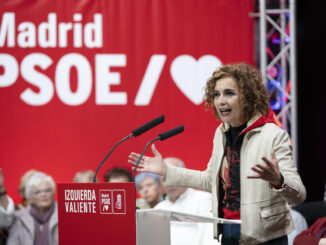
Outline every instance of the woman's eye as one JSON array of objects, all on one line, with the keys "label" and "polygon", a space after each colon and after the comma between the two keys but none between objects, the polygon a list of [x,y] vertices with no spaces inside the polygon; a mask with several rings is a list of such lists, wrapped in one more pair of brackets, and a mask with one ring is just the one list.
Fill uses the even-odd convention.
[{"label": "woman's eye", "polygon": [[220,96],[220,93],[216,92],[214,92],[213,95],[214,98],[216,98]]},{"label": "woman's eye", "polygon": [[225,94],[226,96],[230,97],[234,95],[234,92],[230,91],[226,91]]}]

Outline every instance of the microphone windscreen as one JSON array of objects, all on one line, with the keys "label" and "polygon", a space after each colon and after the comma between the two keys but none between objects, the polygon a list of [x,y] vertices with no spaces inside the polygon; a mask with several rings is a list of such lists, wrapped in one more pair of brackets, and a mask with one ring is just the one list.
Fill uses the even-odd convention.
[{"label": "microphone windscreen", "polygon": [[159,137],[161,141],[171,137],[184,131],[184,126],[182,125],[180,126],[179,126],[175,128],[160,134],[159,133]]},{"label": "microphone windscreen", "polygon": [[158,117],[138,128],[132,131],[132,135],[135,137],[136,137],[147,131],[152,128],[156,126],[164,121],[164,115],[162,115]]}]

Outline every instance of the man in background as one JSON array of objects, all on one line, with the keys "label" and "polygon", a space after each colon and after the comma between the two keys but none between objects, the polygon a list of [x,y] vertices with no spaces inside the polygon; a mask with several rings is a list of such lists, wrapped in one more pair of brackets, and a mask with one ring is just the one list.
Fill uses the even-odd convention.
[{"label": "man in background", "polygon": [[[167,196],[165,200],[156,205],[154,209],[157,209],[188,213],[190,214],[206,216],[212,217],[211,208],[212,210],[211,199],[211,194],[206,192],[200,191],[185,187],[176,186],[174,187],[165,187],[164,190]],[[218,245],[217,241],[213,237],[213,225],[205,223],[181,222],[171,221],[171,245],[207,245],[211,244]],[[178,167],[185,167],[184,163],[178,158],[171,157],[163,159],[165,163]]]},{"label": "man in background", "polygon": [[[86,170],[84,171],[80,171],[75,174],[74,179],[74,183],[92,183],[95,175],[94,171],[90,170]],[[99,180],[95,181],[98,182],[98,181]]]},{"label": "man in background", "polygon": [[105,182],[114,183],[121,183],[130,182],[132,181],[132,177],[131,173],[129,169],[124,167],[114,167],[108,170],[107,171],[104,176]]}]

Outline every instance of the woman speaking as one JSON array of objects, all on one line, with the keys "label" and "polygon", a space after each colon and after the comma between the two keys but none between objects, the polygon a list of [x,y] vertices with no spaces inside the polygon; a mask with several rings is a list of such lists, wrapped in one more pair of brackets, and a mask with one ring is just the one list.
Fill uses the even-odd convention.
[{"label": "woman speaking", "polygon": [[[161,154],[152,146],[154,157],[145,156],[140,163],[138,171],[150,172],[164,176],[165,186],[187,186],[211,192],[213,196],[212,201],[212,210],[215,217],[230,219],[241,219],[241,225],[235,224],[225,224],[214,227],[214,236],[222,235],[222,244],[287,244],[287,234],[294,229],[292,220],[289,211],[291,207],[304,201],[307,193],[293,162],[291,141],[287,132],[277,126],[269,109],[268,96],[260,74],[257,70],[246,64],[242,63],[233,65],[225,65],[218,69],[207,82],[205,92],[206,107],[213,107],[217,119],[222,121],[215,133],[213,150],[212,155],[205,171],[198,171],[174,167],[164,163]],[[140,156],[138,153],[130,153],[129,162],[134,165]]]}]

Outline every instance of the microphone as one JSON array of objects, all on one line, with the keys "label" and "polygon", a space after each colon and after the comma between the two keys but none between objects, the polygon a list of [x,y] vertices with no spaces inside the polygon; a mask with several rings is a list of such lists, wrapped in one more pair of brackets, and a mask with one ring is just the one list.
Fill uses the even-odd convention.
[{"label": "microphone", "polygon": [[115,149],[118,145],[127,140],[133,137],[136,137],[147,131],[163,122],[164,122],[164,115],[162,115],[145,124],[132,131],[132,133],[118,142],[110,151],[99,165],[96,170],[95,173],[93,180],[94,184],[96,181],[96,177],[99,170],[104,163],[111,154]]},{"label": "microphone", "polygon": [[162,115],[158,117],[138,128],[132,131],[132,135],[135,137],[136,137],[147,131],[152,128],[156,126],[164,121],[164,115]]},{"label": "microphone", "polygon": [[175,128],[168,131],[164,132],[158,135],[160,136],[157,137],[161,138],[158,140],[162,141],[175,135],[180,133],[184,131],[184,126],[180,125],[182,126],[179,126]]},{"label": "microphone", "polygon": [[150,145],[154,142],[159,140],[162,141],[178,134],[184,131],[184,126],[182,125],[177,127],[162,133],[158,135],[158,137],[148,142],[145,147],[138,160],[136,164],[134,169],[132,178],[132,182],[134,182],[135,174],[136,174],[136,170],[138,167],[142,158],[146,151],[149,145]]}]

